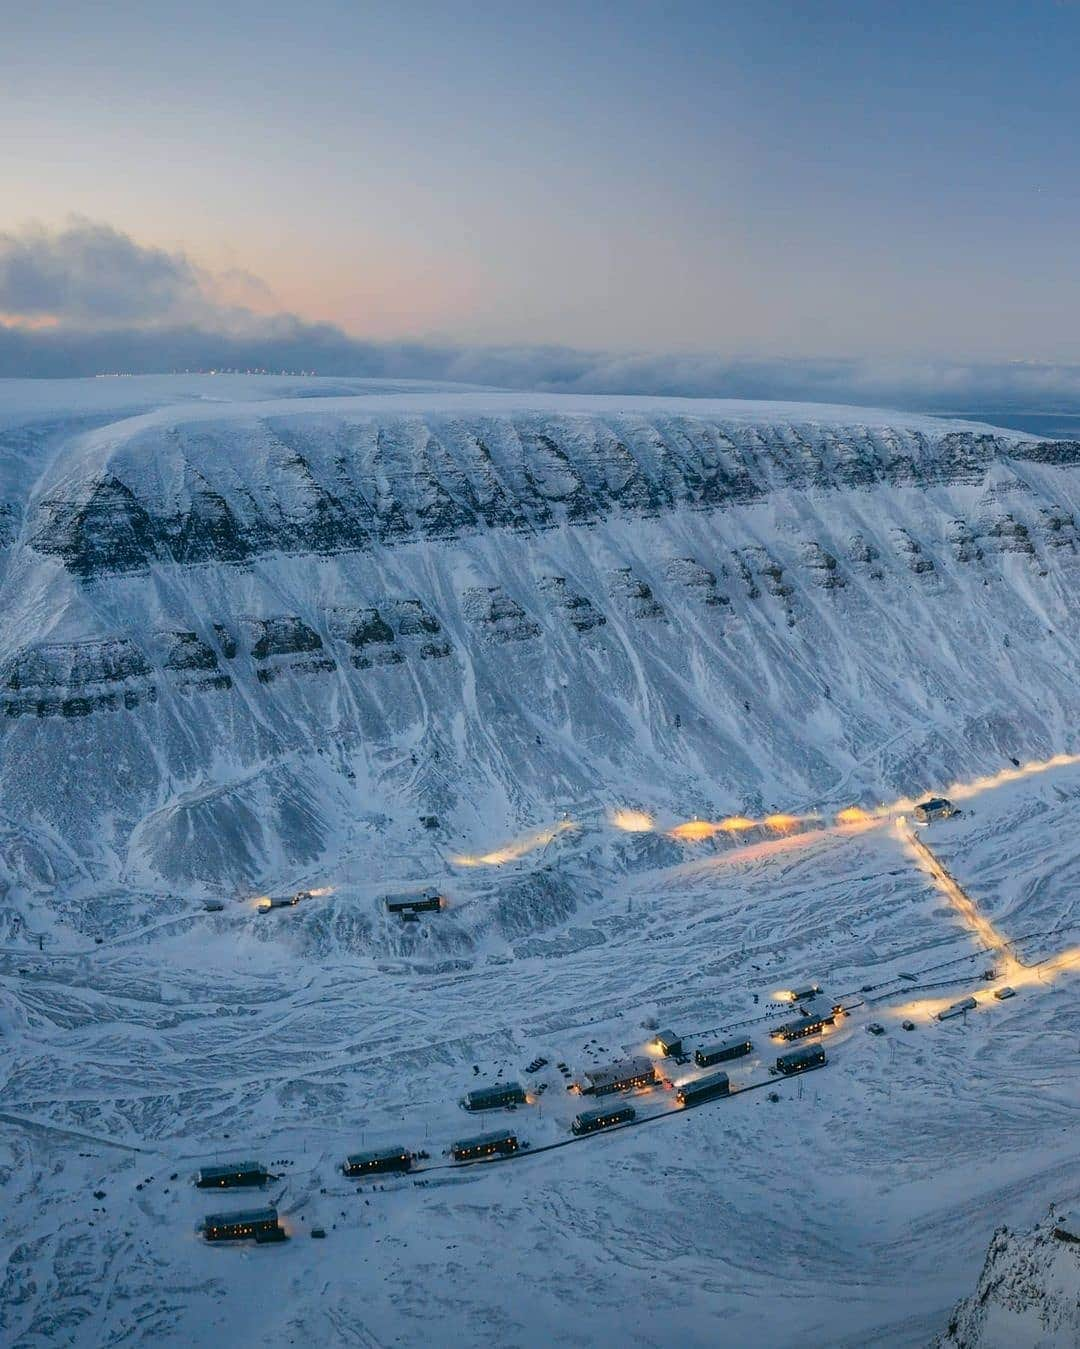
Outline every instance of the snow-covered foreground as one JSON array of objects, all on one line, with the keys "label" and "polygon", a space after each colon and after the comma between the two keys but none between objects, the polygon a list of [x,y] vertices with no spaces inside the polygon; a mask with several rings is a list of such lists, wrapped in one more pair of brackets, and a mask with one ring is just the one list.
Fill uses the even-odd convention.
[{"label": "snow-covered foreground", "polygon": [[[364,902],[345,892],[262,917],[245,904],[105,940],[79,954],[3,954],[7,1070],[0,1097],[6,1127],[4,1333],[12,1344],[211,1343],[242,1336],[266,1343],[586,1345],[617,1337],[637,1344],[926,1345],[973,1283],[994,1227],[1027,1224],[1078,1194],[1077,977],[1069,975],[946,1024],[921,1018],[906,1032],[894,1011],[924,993],[967,994],[991,959],[888,827],[806,836],[783,851],[679,847],[685,860],[618,870],[589,854],[597,897],[587,914],[444,970],[412,960],[308,955],[315,902],[337,911]],[[454,1171],[441,1154],[452,1140],[508,1121],[533,1148],[564,1138],[581,1098],[566,1093],[559,1060],[575,1071],[645,1045],[654,1019],[698,1044],[731,1027],[752,1033],[756,1054],[729,1066],[735,1087],[764,1079],[772,1056],[764,1028],[786,1017],[769,996],[811,976],[854,1008],[827,1036],[825,1070],[555,1150]],[[1067,767],[983,793],[925,836],[1028,964],[1080,939],[1076,884],[1080,768]],[[191,1185],[198,1164],[251,1154],[280,1175],[258,1200],[275,1199],[294,1237],[282,1247],[207,1247],[192,1230],[206,1211],[250,1205],[250,1195],[204,1196]],[[431,1153],[430,1172],[375,1184],[345,1181],[336,1169],[346,1151],[395,1143]],[[500,1074],[546,1088],[532,1105],[478,1119],[454,1104],[465,1089]],[[634,1098],[642,1117],[671,1104],[659,1087]],[[544,863],[532,854],[499,870],[503,883]],[[450,933],[463,914],[453,908],[421,921]],[[559,863],[571,876],[580,861],[570,840]],[[539,1054],[551,1061],[537,1075],[521,1072]],[[675,1081],[695,1070],[667,1065]]]}]

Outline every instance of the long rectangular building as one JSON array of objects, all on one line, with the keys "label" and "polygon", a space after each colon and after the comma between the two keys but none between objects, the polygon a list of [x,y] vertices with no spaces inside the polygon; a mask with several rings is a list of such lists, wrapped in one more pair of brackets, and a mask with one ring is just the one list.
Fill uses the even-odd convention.
[{"label": "long rectangular building", "polygon": [[519,1146],[516,1135],[508,1131],[496,1131],[455,1142],[451,1146],[451,1153],[454,1161],[471,1161],[500,1154],[509,1155],[517,1151]]},{"label": "long rectangular building", "polygon": [[823,1066],[826,1062],[826,1054],[824,1048],[820,1044],[816,1045],[803,1046],[779,1056],[776,1062],[776,1067],[779,1072],[785,1075],[790,1075]]},{"label": "long rectangular building", "polygon": [[612,1104],[605,1107],[600,1107],[579,1113],[573,1121],[571,1127],[574,1134],[579,1135],[633,1121],[637,1115],[634,1108],[628,1105],[619,1106]]},{"label": "long rectangular building", "polygon": [[583,1074],[584,1081],[581,1087],[582,1093],[600,1095],[653,1084],[656,1080],[656,1070],[652,1060],[644,1056],[636,1056],[602,1068],[589,1070]]},{"label": "long rectangular building", "polygon": [[830,1010],[803,1016],[775,1027],[770,1032],[770,1036],[786,1041],[790,1041],[810,1036],[818,1033],[826,1026],[834,1024],[835,1014]]},{"label": "long rectangular building", "polygon": [[199,1188],[222,1188],[256,1186],[265,1183],[269,1178],[269,1173],[262,1164],[252,1161],[242,1161],[233,1163],[204,1166],[198,1173],[196,1184]]},{"label": "long rectangular building", "polygon": [[421,892],[392,894],[385,896],[384,902],[388,912],[399,914],[439,910],[445,906],[445,899],[438,891],[426,890]]},{"label": "long rectangular building", "polygon": [[286,1234],[280,1225],[277,1210],[271,1206],[260,1209],[208,1215],[200,1226],[206,1241],[213,1241],[253,1239],[260,1243],[285,1239]]},{"label": "long rectangular building", "polygon": [[467,1111],[479,1111],[527,1103],[526,1094],[520,1084],[510,1082],[476,1089],[467,1093],[460,1103]]},{"label": "long rectangular building", "polygon": [[752,1040],[744,1036],[727,1041],[702,1047],[694,1051],[694,1062],[700,1067],[706,1067],[725,1061],[744,1056],[752,1052],[753,1048]]},{"label": "long rectangular building", "polygon": [[407,1150],[401,1147],[390,1148],[347,1155],[343,1168],[344,1174],[351,1177],[357,1177],[394,1172],[404,1172],[410,1170],[412,1163],[412,1156]]},{"label": "long rectangular building", "polygon": [[690,1106],[730,1094],[730,1085],[728,1075],[725,1071],[717,1071],[689,1081],[680,1085],[676,1092],[676,1103],[681,1106]]}]

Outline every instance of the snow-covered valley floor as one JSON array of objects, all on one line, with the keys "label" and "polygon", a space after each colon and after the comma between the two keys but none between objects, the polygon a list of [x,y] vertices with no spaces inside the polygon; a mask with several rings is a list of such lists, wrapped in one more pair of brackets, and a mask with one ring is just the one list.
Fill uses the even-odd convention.
[{"label": "snow-covered valley floor", "polygon": [[[5,1039],[0,1104],[4,1222],[3,1339],[12,1345],[205,1344],[255,1339],[265,1344],[454,1345],[630,1345],[925,1346],[972,1284],[995,1226],[1031,1224],[1052,1201],[1076,1202],[1079,1154],[1078,974],[1065,973],[943,1024],[912,1008],[924,997],[957,998],[980,989],[992,958],[888,825],[745,849],[641,840],[636,869],[607,867],[608,854],[573,832],[474,881],[463,868],[460,903],[422,918],[439,959],[395,950],[394,920],[379,916],[378,885],[343,867],[332,896],[263,916],[239,900],[213,915],[184,900],[112,891],[79,902],[128,915],[96,945],[8,944],[0,954]],[[647,1023],[673,1027],[692,1047],[734,1029],[752,1034],[756,1053],[729,1066],[734,1088],[765,1080],[776,1051],[765,1031],[784,1017],[771,994],[811,978],[854,1007],[826,1037],[826,1069],[548,1152],[454,1170],[443,1153],[452,1139],[510,1122],[532,1149],[566,1138],[581,1098],[566,1093],[560,1060],[573,1072],[646,1047]],[[1080,942],[1080,767],[1065,766],[973,796],[960,817],[931,826],[923,836],[1026,965]],[[542,934],[455,954],[454,927],[516,877],[555,872],[599,896]],[[252,1205],[252,1193],[207,1198],[191,1184],[199,1164],[251,1155],[279,1176],[253,1202],[276,1202],[294,1238],[280,1247],[207,1246],[193,1230],[207,1211]],[[397,1143],[431,1154],[428,1173],[360,1185],[339,1174],[345,1152]],[[311,926],[351,907],[367,911],[387,955],[329,955],[312,943]],[[500,1076],[528,1083],[536,1103],[476,1118],[455,1104],[464,1091]],[[633,1098],[641,1117],[670,1108],[670,1094],[656,1087]],[[537,1055],[550,1061],[538,1074],[522,1072]],[[695,1070],[665,1065],[675,1081]]]}]

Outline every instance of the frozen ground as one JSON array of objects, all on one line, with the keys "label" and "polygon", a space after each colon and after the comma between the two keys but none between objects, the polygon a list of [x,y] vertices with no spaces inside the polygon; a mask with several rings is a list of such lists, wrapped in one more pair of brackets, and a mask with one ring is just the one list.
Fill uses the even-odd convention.
[{"label": "frozen ground", "polygon": [[[614,1331],[631,1344],[926,1345],[974,1279],[995,1226],[1026,1224],[1077,1193],[1077,977],[1067,976],[945,1025],[920,1016],[913,1032],[901,1030],[898,1009],[926,992],[959,996],[978,987],[988,956],[885,825],[859,832],[823,832],[745,852],[690,845],[686,861],[603,878],[590,913],[509,950],[494,946],[460,969],[435,972],[407,959],[308,957],[315,905],[377,909],[374,898],[345,893],[262,917],[243,904],[68,954],[3,953],[6,1067],[0,1102],[7,1131],[5,1332],[12,1344],[208,1343],[253,1336],[265,1343],[448,1344],[598,1344]],[[745,1025],[760,1052],[730,1067],[736,1086],[766,1078],[770,993],[809,975],[860,1005],[827,1036],[827,1069],[765,1089],[535,1156],[453,1171],[441,1154],[451,1139],[509,1119],[533,1148],[565,1137],[580,1098],[566,1094],[557,1060],[576,1070],[644,1044],[650,1017],[696,1041]],[[1067,767],[977,796],[962,816],[926,834],[1028,962],[1080,940],[1074,888],[1080,768]],[[295,1236],[286,1246],[206,1248],[192,1232],[203,1212],[246,1202],[199,1195],[190,1179],[200,1162],[247,1154],[279,1163],[269,1189]],[[432,1153],[430,1174],[360,1187],[335,1171],[345,1151],[397,1142]],[[454,1103],[475,1081],[514,1076],[541,1053],[552,1065],[529,1079],[538,1103],[476,1122]],[[643,1116],[668,1104],[658,1088],[636,1098]],[[453,930],[462,907],[422,919]],[[526,873],[538,864],[533,854],[499,872]],[[569,842],[559,864],[572,871],[577,843]],[[884,1037],[865,1034],[870,1019],[886,1023]]]},{"label": "frozen ground", "polygon": [[[538,397],[342,381],[183,378],[0,386],[0,1339],[15,1346],[169,1344],[545,1345],[925,1346],[974,1286],[991,1233],[1077,1201],[1077,974],[1059,963],[1080,941],[1076,885],[1080,767],[1072,761],[963,798],[964,814],[925,833],[962,897],[933,882],[894,823],[903,806],[835,827],[836,813],[1076,749],[1080,446],[902,414],[812,406]],[[670,1026],[696,1044],[745,1027],[757,1051],[730,1068],[739,1095],[674,1116],[666,1089],[635,1098],[642,1125],[559,1146],[579,1105],[562,1076],[645,1045],[650,1025]],[[191,1180],[200,1163],[248,1156],[270,1163],[278,1178],[256,1200],[277,1202],[294,1238],[278,1248],[207,1247],[194,1234],[199,1217],[252,1196],[200,1197]],[[827,1038],[828,1066],[799,1080],[769,1080],[774,991],[812,978],[852,1007]],[[530,1148],[509,1162],[454,1169],[443,1154],[450,1141],[487,1126],[454,1103],[478,1082],[517,1077],[538,1054],[550,1065],[528,1079],[535,1101],[507,1116]],[[345,1151],[393,1143],[431,1154],[416,1176],[360,1189],[336,1170]],[[383,893],[431,883],[450,905],[409,925],[385,914]],[[939,1024],[931,1009],[978,990],[969,1017]],[[324,892],[262,916],[256,895]],[[973,901],[1004,947],[987,953],[964,898]],[[1015,969],[1016,998],[991,997]]]}]

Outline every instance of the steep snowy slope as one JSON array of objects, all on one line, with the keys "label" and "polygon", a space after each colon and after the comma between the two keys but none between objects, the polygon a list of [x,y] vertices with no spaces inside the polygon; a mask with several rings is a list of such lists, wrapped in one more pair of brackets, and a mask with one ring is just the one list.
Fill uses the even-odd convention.
[{"label": "steep snowy slope", "polygon": [[1013,1349],[1020,1345],[1041,1349],[1071,1349],[1080,1342],[1080,1226],[1066,1207],[1057,1214],[1053,1212],[1036,1228],[1028,1232],[1010,1232],[1006,1227],[995,1232],[975,1294],[956,1307],[946,1333],[935,1342],[936,1349]]},{"label": "steep snowy slope", "polygon": [[368,389],[288,384],[185,380],[101,382],[65,390],[62,416],[45,411],[40,391],[12,385],[0,425],[2,793],[5,879],[16,888],[79,878],[178,891],[285,884],[312,872],[332,876],[345,856],[410,857],[405,869],[426,876],[451,852],[489,846],[564,813],[584,822],[627,800],[675,817],[872,798],[1071,745],[1079,681],[1076,609],[1080,445],[862,409]]}]

